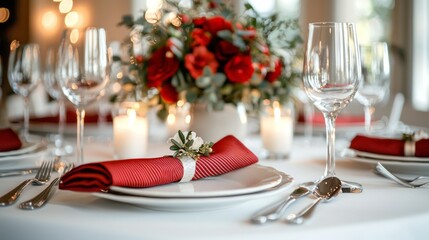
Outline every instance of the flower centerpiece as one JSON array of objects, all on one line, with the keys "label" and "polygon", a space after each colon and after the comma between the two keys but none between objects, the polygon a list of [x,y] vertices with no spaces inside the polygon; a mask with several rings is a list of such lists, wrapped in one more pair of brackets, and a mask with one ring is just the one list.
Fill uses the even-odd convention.
[{"label": "flower centerpiece", "polygon": [[275,97],[281,100],[287,99],[294,80],[299,77],[299,71],[294,71],[292,64],[298,51],[301,41],[296,20],[280,20],[277,15],[265,17],[259,15],[251,5],[246,3],[244,13],[236,14],[231,6],[216,1],[198,0],[189,1],[165,0],[161,5],[147,9],[143,16],[134,20],[132,16],[124,16],[121,24],[130,28],[132,45],[131,58],[131,73],[135,85],[140,87],[150,97],[156,98],[156,103],[161,105],[159,115],[162,119],[166,117],[168,105],[174,104],[179,100],[185,100],[190,103],[205,103],[209,109],[220,110],[228,103],[235,104],[242,102],[259,103],[262,99]]}]

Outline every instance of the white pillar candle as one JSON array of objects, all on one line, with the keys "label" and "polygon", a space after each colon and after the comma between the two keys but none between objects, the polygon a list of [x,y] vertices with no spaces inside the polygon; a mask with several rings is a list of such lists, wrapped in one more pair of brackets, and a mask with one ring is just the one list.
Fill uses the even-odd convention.
[{"label": "white pillar candle", "polygon": [[291,149],[293,134],[293,121],[292,116],[282,114],[281,110],[279,106],[274,106],[273,113],[272,115],[265,115],[261,116],[261,135],[262,141],[264,148],[268,151],[270,155],[281,157],[286,157],[290,154]]},{"label": "white pillar candle", "polygon": [[121,115],[114,117],[113,121],[114,135],[114,143],[115,157],[119,159],[136,158],[145,156],[146,152],[148,137],[148,122],[146,117],[137,116],[136,111],[132,109],[127,110],[127,115]]}]

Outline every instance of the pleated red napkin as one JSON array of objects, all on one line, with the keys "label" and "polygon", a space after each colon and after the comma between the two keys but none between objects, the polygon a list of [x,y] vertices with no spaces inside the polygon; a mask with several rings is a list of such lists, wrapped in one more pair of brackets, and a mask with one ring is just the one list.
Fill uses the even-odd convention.
[{"label": "pleated red napkin", "polygon": [[[365,119],[363,115],[339,115],[336,119],[336,125],[339,126],[346,126],[352,124],[364,124]],[[314,114],[312,121],[313,125],[316,126],[324,126],[325,124],[325,120],[323,115],[321,114]],[[298,118],[298,122],[302,123],[306,122],[303,114],[299,114]]]},{"label": "pleated red napkin", "polygon": [[22,143],[19,137],[12,129],[8,128],[3,128],[5,129],[0,129],[0,152],[10,151],[19,149],[22,147]]},{"label": "pleated red napkin", "polygon": [[[62,177],[59,185],[59,189],[87,192],[107,191],[110,186],[117,186],[139,188],[155,186],[180,181],[183,175],[183,168],[181,162],[177,159],[170,156],[163,156],[165,157],[136,159],[108,161],[97,163],[90,163],[78,166]],[[192,180],[196,180],[210,176],[220,175],[256,163],[258,160],[256,156],[237,139],[232,136],[226,136],[213,145],[213,151],[211,155],[207,157],[202,156],[197,160],[195,174]]]},{"label": "pleated red napkin", "polygon": [[[360,151],[386,155],[405,156],[405,141],[400,139],[381,138],[371,137],[360,135],[358,135],[351,140],[350,148]],[[422,139],[415,142],[415,157],[429,157],[429,139]]]},{"label": "pleated red napkin", "polygon": [[[58,123],[59,121],[59,115],[53,115],[55,116],[38,117],[34,117],[30,118],[30,122],[33,123]],[[66,123],[72,124],[76,124],[77,120],[76,111],[71,109],[67,109],[66,114]],[[98,113],[88,112],[86,112],[84,122],[87,123],[96,123],[99,121],[99,117]],[[112,117],[109,113],[106,117],[106,121],[111,122],[112,122]]]}]

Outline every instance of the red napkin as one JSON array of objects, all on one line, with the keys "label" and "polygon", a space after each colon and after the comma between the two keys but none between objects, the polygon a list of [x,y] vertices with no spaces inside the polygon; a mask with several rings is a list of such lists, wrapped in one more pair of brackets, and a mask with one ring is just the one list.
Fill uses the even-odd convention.
[{"label": "red napkin", "polygon": [[[362,115],[339,115],[336,119],[336,125],[339,126],[344,126],[352,124],[364,124],[365,120],[364,116]],[[314,114],[312,119],[313,125],[318,126],[324,126],[325,124],[324,116],[321,114]],[[298,118],[298,122],[300,122],[304,123],[305,119],[303,114],[299,114]]]},{"label": "red napkin", "polygon": [[[56,116],[38,117],[34,117],[30,118],[30,122],[33,123],[58,123],[59,121],[59,115],[54,115]],[[98,113],[85,112],[85,116],[84,121],[86,123],[96,123],[99,121],[99,117]],[[72,123],[76,124],[77,120],[76,111],[71,109],[67,109],[66,114],[66,123],[68,123],[72,124]],[[105,117],[108,122],[112,122],[112,117],[109,113],[109,115]]]},{"label": "red napkin", "polygon": [[0,129],[0,152],[10,151],[14,150],[19,149],[22,147],[22,143],[19,137],[12,129],[8,128],[3,128],[5,129]]},{"label": "red napkin", "polygon": [[[120,160],[92,163],[81,165],[73,169],[62,177],[59,186],[60,189],[89,192],[106,191],[112,185],[116,186],[140,188],[155,186],[180,181],[183,175],[183,168],[181,162],[177,159],[170,156],[163,156],[165,157],[138,159]],[[219,175],[256,163],[258,161],[257,157],[238,140],[232,136],[226,136],[213,145],[213,153],[208,157],[201,156],[196,163],[196,171],[193,180]]]},{"label": "red napkin", "polygon": [[[351,141],[350,148],[360,151],[386,155],[405,156],[404,149],[405,141],[398,139],[380,138],[358,135]],[[421,139],[415,143],[415,157],[429,157],[429,139]]]}]

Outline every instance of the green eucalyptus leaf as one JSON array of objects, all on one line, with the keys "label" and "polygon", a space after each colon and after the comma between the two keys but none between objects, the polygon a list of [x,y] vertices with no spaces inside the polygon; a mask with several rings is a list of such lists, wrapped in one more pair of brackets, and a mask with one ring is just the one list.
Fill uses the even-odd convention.
[{"label": "green eucalyptus leaf", "polygon": [[178,132],[179,137],[182,142],[182,143],[186,143],[186,139],[182,131],[180,129]]},{"label": "green eucalyptus leaf", "polygon": [[196,83],[197,87],[202,88],[202,89],[206,88],[211,85],[212,79],[208,76],[204,76],[204,75],[202,76],[198,78],[197,77]]},{"label": "green eucalyptus leaf", "polygon": [[180,149],[182,146],[182,144],[178,142],[174,139],[170,139],[172,143],[178,147]]},{"label": "green eucalyptus leaf", "polygon": [[226,79],[226,78],[225,74],[221,73],[216,73],[212,78],[213,83],[216,87],[220,87],[221,86],[225,83]]},{"label": "green eucalyptus leaf", "polygon": [[194,141],[195,140],[189,140],[185,145],[186,148],[189,148],[193,145]]},{"label": "green eucalyptus leaf", "polygon": [[218,31],[217,36],[225,40],[230,41],[233,39],[233,35],[231,31],[229,30],[220,30],[222,31]]}]

